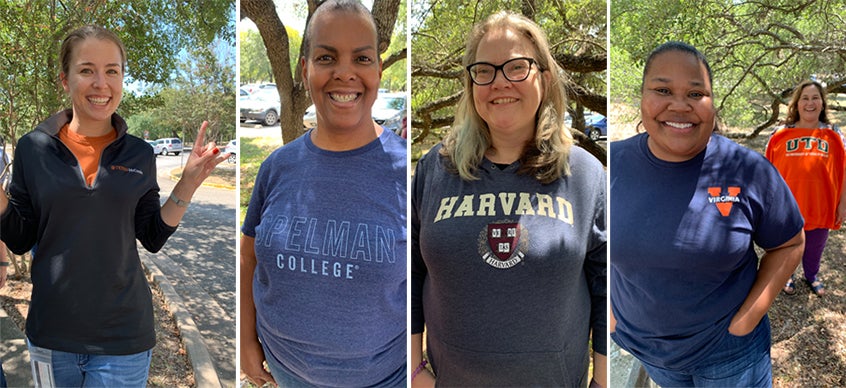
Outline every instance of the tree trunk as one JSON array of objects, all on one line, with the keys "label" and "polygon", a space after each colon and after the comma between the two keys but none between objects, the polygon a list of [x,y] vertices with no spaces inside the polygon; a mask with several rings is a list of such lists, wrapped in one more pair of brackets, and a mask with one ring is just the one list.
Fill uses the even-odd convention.
[{"label": "tree trunk", "polygon": [[767,128],[772,127],[777,121],[779,116],[780,110],[781,100],[778,98],[774,98],[771,106],[772,112],[768,120],[763,123],[759,125],[746,137],[750,139],[759,136],[760,132]]},{"label": "tree trunk", "polygon": [[536,19],[535,18],[535,12],[537,8],[536,1],[534,0],[523,0],[521,8],[521,13],[526,17],[532,20]]},{"label": "tree trunk", "polygon": [[295,82],[289,60],[290,50],[286,29],[276,13],[275,5],[272,0],[240,0],[242,15],[253,21],[258,28],[267,52],[280,99],[281,111],[279,115],[282,139],[284,143],[289,143],[302,134],[302,116],[307,106],[307,100],[304,88],[298,74]]},{"label": "tree trunk", "polygon": [[380,54],[384,53],[388,48],[390,44],[393,31],[398,15],[400,0],[375,0],[371,12],[373,14],[377,27],[377,33],[379,37],[380,44],[378,49]]},{"label": "tree trunk", "polygon": [[602,166],[607,166],[607,153],[606,149],[602,147],[596,142],[590,139],[585,133],[572,129],[570,130],[575,140],[575,145],[580,147],[586,150],[600,161],[604,165]]}]

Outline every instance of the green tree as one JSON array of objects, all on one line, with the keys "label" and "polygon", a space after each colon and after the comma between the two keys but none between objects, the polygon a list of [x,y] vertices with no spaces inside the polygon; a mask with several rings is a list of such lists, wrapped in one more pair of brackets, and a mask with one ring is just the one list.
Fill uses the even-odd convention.
[{"label": "green tree", "polygon": [[[394,91],[401,91],[407,89],[407,60],[403,58],[395,61],[390,66],[383,68],[382,81],[382,88]],[[404,52],[407,42],[407,33],[406,35],[407,25],[405,15],[406,15],[407,3],[401,0],[399,8],[398,15],[401,15],[397,19],[390,45],[385,53],[397,53]],[[383,54],[383,60],[388,60]]]},{"label": "green tree", "polygon": [[[259,32],[250,29],[240,30],[240,81],[242,84],[266,81],[274,82],[273,72],[262,41]],[[289,47],[295,48],[299,48],[302,42],[301,34],[297,31],[290,27],[286,26],[286,30],[289,41]],[[292,68],[296,68],[299,57],[299,52],[298,50],[290,55],[289,66]]]},{"label": "green tree", "polygon": [[684,41],[697,47],[709,59],[714,75],[715,103],[724,124],[750,128],[748,135],[753,136],[776,123],[793,87],[802,80],[814,76],[826,83],[829,93],[843,93],[846,76],[843,71],[846,59],[846,0],[823,1],[811,0],[797,1],[775,0],[746,2],[727,0],[704,2],[692,0],[632,0],[625,2],[611,2],[611,34],[613,70],[611,76],[612,94],[616,102],[635,106],[639,98],[640,77],[645,59],[653,48],[669,40]]},{"label": "green tree", "polygon": [[234,57],[234,50],[227,46],[228,55],[216,55],[212,47],[191,49],[187,59],[180,64],[178,72],[171,84],[156,95],[163,102],[155,108],[147,110],[143,114],[152,116],[154,120],[152,138],[165,137],[179,137],[188,142],[193,141],[200,124],[203,120],[208,120],[207,139],[222,143],[235,137],[235,95],[234,66],[231,62]]}]

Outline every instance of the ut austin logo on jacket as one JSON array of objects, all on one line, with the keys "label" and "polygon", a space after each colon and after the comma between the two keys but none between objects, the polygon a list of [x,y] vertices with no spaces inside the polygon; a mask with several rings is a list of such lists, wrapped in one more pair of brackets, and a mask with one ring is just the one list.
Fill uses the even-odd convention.
[{"label": "ut austin logo on jacket", "polygon": [[729,186],[727,189],[727,194],[723,193],[722,187],[708,187],[708,202],[716,205],[717,208],[722,216],[725,217],[729,216],[734,203],[740,202],[739,194],[741,193],[741,188],[736,186]]},{"label": "ut austin logo on jacket", "polygon": [[478,244],[479,253],[487,264],[499,269],[506,269],[511,268],[522,262],[528,247],[528,233],[526,229],[517,222],[511,221],[500,221],[491,223],[481,230],[479,235]]}]

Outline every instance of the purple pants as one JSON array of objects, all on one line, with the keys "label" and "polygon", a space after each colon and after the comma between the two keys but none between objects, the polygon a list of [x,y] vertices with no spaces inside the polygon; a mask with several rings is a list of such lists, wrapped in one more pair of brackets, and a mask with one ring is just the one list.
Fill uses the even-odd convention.
[{"label": "purple pants", "polygon": [[802,263],[805,278],[810,282],[814,282],[819,271],[822,254],[826,245],[829,229],[821,228],[820,229],[806,230],[805,233],[805,245]]}]

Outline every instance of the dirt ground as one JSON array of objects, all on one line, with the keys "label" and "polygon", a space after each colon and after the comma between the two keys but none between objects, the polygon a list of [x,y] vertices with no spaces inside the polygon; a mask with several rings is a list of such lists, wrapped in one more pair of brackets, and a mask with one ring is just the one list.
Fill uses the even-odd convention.
[{"label": "dirt ground", "polygon": [[[769,311],[772,332],[773,387],[846,387],[846,316],[846,230],[831,231],[823,256],[819,276],[827,286],[826,295],[821,298],[814,295],[807,284],[803,281],[801,264],[795,272],[798,281],[795,295],[780,294]],[[638,121],[638,112],[630,108],[621,108],[616,103],[609,118],[611,123],[609,139],[614,142],[636,134],[635,125]],[[740,129],[727,128],[726,134],[740,144],[764,154],[769,131],[765,130],[762,135],[752,139],[745,139],[733,135]],[[834,113],[834,122],[843,127],[846,122],[846,114]],[[613,165],[609,168],[613,176]]]},{"label": "dirt ground", "polygon": [[[154,387],[195,387],[193,372],[184,347],[181,340],[178,328],[172,314],[168,309],[162,294],[155,285],[151,283],[156,327],[156,337],[157,343],[153,351],[147,386]],[[23,332],[31,293],[31,283],[28,277],[24,278],[15,274],[14,267],[10,266],[6,286],[0,290],[0,303],[9,316]]]}]

